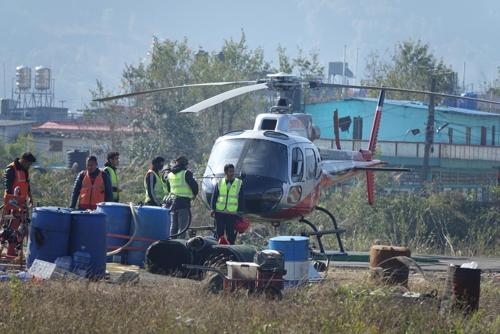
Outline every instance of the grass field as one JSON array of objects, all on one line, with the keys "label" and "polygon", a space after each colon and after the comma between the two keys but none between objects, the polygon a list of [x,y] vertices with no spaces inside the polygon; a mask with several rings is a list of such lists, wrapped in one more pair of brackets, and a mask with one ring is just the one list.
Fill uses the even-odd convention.
[{"label": "grass field", "polygon": [[[3,304],[0,313],[0,327],[3,333],[498,333],[500,329],[500,309],[498,305],[500,294],[500,280],[494,277],[483,277],[481,284],[481,296],[478,311],[466,317],[460,312],[438,312],[439,298],[443,292],[445,273],[425,273],[425,278],[420,274],[410,274],[407,288],[385,286],[371,276],[369,270],[330,268],[325,282],[312,284],[302,289],[284,289],[282,301],[267,300],[262,296],[247,296],[244,290],[227,295],[223,293],[215,294],[206,291],[206,283],[187,279],[180,279],[141,272],[139,284],[115,284],[113,278],[107,281],[92,282],[84,281],[46,281],[38,283],[15,280],[0,283]],[[435,289],[438,293],[438,298],[400,298],[403,292],[429,294]]]}]

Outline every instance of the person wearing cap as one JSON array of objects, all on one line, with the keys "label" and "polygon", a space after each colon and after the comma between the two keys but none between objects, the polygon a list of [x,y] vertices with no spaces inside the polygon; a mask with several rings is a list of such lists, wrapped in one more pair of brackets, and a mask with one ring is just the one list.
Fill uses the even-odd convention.
[{"label": "person wearing cap", "polygon": [[176,165],[177,163],[175,159],[172,159],[169,164],[164,166],[160,173],[160,175],[165,184],[167,184],[166,183],[168,179],[168,174],[171,172],[172,166]]},{"label": "person wearing cap", "polygon": [[[28,151],[22,154],[21,158],[17,158],[5,168],[4,175],[4,188],[5,186],[4,198],[8,195],[18,195],[23,197],[27,200],[29,207],[33,206],[33,199],[31,193],[30,183],[28,170],[33,163],[36,162],[36,159],[32,153]],[[20,190],[20,194],[15,194],[14,191],[18,186]]]},{"label": "person wearing cap", "polygon": [[96,210],[97,206],[97,203],[106,202],[113,202],[113,193],[111,180],[108,174],[101,171],[98,167],[97,157],[93,156],[89,156],[86,160],[86,170],[81,171],[77,176],[73,188],[72,195],[70,201],[70,209],[75,210],[78,200],[78,210]]},{"label": "person wearing cap", "polygon": [[108,152],[107,157],[107,161],[104,166],[103,171],[109,175],[111,180],[113,192],[113,201],[115,202],[119,202],[119,194],[122,190],[119,188],[118,183],[119,185],[118,180],[116,172],[116,170],[119,164],[120,160],[119,156],[119,152],[113,151],[112,152]]},{"label": "person wearing cap", "polygon": [[144,180],[145,194],[145,205],[152,206],[161,206],[163,202],[165,195],[165,184],[158,174],[163,169],[165,160],[162,156],[157,156],[152,159],[152,165],[146,174]]},{"label": "person wearing cap", "polygon": [[236,242],[235,224],[237,219],[242,217],[245,203],[244,198],[244,193],[242,185],[243,181],[234,177],[235,168],[233,164],[226,164],[224,167],[225,178],[219,179],[214,190],[211,201],[211,217],[216,219],[215,220],[217,239],[224,237],[224,230],[226,234],[228,243],[232,245]]},{"label": "person wearing cap", "polygon": [[171,219],[171,238],[174,239],[179,238],[184,239],[186,235],[186,230],[191,218],[190,207],[191,209],[191,201],[195,199],[199,190],[198,184],[195,180],[192,172],[188,170],[189,163],[187,157],[181,156],[176,159],[176,163],[171,168],[171,170],[167,177],[166,189],[169,194],[167,201],[171,203],[170,209]]}]

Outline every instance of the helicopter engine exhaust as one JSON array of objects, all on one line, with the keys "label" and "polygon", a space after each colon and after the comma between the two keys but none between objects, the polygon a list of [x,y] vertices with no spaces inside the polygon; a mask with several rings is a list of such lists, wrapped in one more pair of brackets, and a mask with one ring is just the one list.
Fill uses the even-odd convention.
[{"label": "helicopter engine exhaust", "polygon": [[313,141],[317,139],[320,139],[321,135],[321,131],[319,127],[315,124],[312,124],[311,139],[309,140]]}]

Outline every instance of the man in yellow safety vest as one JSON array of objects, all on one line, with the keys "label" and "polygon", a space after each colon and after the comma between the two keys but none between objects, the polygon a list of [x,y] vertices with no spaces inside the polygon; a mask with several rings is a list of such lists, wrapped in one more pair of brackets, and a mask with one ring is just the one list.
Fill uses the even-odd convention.
[{"label": "man in yellow safety vest", "polygon": [[119,194],[122,190],[118,187],[118,180],[116,172],[116,170],[119,164],[120,160],[119,156],[119,152],[114,151],[112,152],[108,152],[107,157],[107,161],[104,166],[105,166],[102,171],[107,173],[110,177],[112,185],[113,193],[113,198],[114,202],[119,202]]},{"label": "man in yellow safety vest", "polygon": [[160,156],[157,156],[152,159],[152,167],[148,171],[146,175],[144,181],[145,193],[145,205],[152,206],[161,206],[163,202],[165,195],[165,184],[159,175],[159,171],[161,171],[164,165],[164,158]]},{"label": "man in yellow safety vest", "polygon": [[199,190],[198,184],[194,178],[192,172],[188,168],[189,163],[187,157],[181,156],[176,159],[176,164],[171,166],[171,170],[167,177],[166,187],[168,194],[167,204],[170,205],[171,223],[171,239],[184,239],[186,235],[186,231],[191,219],[191,214],[190,210],[191,206],[191,201],[196,198]]},{"label": "man in yellow safety vest", "polygon": [[215,218],[217,239],[221,238],[226,233],[228,242],[233,245],[236,239],[235,224],[238,217],[242,218],[244,207],[244,193],[242,185],[243,181],[234,177],[234,165],[230,164],[226,164],[224,167],[225,178],[221,179],[218,181],[211,199],[211,217]]}]

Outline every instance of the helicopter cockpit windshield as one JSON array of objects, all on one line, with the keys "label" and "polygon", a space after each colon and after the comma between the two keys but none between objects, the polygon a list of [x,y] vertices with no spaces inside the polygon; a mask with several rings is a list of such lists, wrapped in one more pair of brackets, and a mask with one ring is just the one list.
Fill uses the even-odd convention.
[{"label": "helicopter cockpit windshield", "polygon": [[210,177],[213,174],[220,176],[224,174],[224,165],[230,163],[235,166],[235,174],[242,172],[242,174],[273,178],[286,183],[287,177],[287,146],[283,144],[271,141],[259,139],[246,139],[236,138],[234,139],[228,139],[217,143],[213,149],[209,160],[207,169],[204,176]]}]

